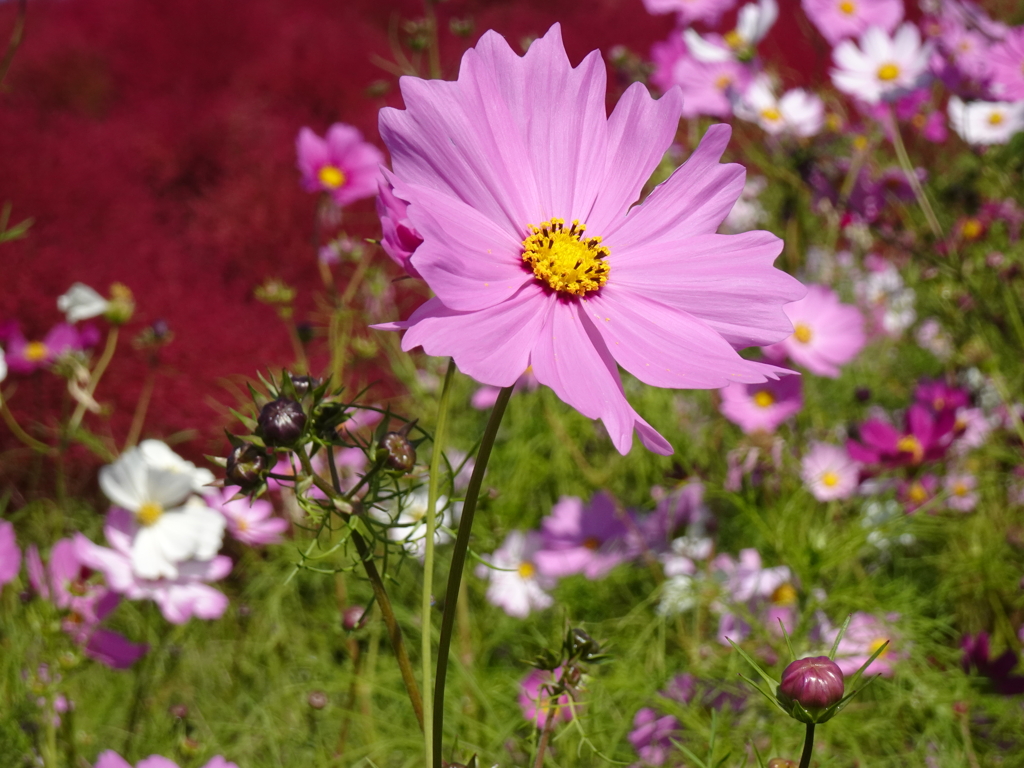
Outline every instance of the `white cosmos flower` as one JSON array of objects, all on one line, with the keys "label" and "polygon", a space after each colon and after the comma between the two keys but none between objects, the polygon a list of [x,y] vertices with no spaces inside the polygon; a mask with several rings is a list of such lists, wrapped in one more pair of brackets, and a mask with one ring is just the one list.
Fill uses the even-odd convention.
[{"label": "white cosmos flower", "polygon": [[[191,559],[208,560],[214,557],[221,547],[226,519],[198,498],[192,497],[197,471],[195,467],[166,449],[180,464],[169,469],[147,460],[146,452],[140,446],[124,452],[115,462],[100,469],[99,484],[105,495],[116,505],[133,513],[140,527],[131,544],[131,563],[137,576],[148,579],[178,578],[178,564]],[[187,465],[195,471],[180,471],[181,464]],[[158,449],[154,451],[159,458],[168,458]],[[163,446],[159,441],[145,441]]]},{"label": "white cosmos flower", "polygon": [[[425,484],[403,497],[401,509],[395,504],[390,509],[384,510],[375,509],[373,513],[375,517],[383,522],[392,523],[387,532],[387,537],[393,541],[402,542],[407,553],[421,560],[425,557],[425,542],[427,530],[426,517],[428,502],[428,489]],[[461,503],[449,505],[445,496],[439,496],[435,509],[444,511],[437,514],[434,542],[439,545],[449,543],[453,538],[444,528],[452,528],[457,518],[457,513],[461,511]]]},{"label": "white cosmos flower", "polygon": [[767,34],[778,18],[778,6],[776,0],[760,0],[755,4],[750,2],[741,8],[738,15],[736,28],[725,34],[720,43],[706,39],[690,27],[683,32],[684,40],[693,58],[702,62],[721,62],[740,59],[749,60],[753,55],[753,49]]},{"label": "white cosmos flower", "polygon": [[216,479],[210,470],[203,468],[199,468],[193,463],[179,456],[163,442],[155,439],[141,441],[138,449],[143,458],[149,465],[167,472],[185,475],[190,478],[192,491],[198,493],[215,493],[216,489],[208,487]]},{"label": "white cosmos flower", "polygon": [[956,96],[949,98],[948,109],[951,127],[966,143],[986,145],[1007,143],[1013,135],[1024,129],[1024,102],[997,102],[977,101],[966,103]]},{"label": "white cosmos flower", "polygon": [[735,99],[733,106],[735,115],[745,120],[756,123],[766,132],[773,135],[788,133],[801,137],[810,137],[819,133],[824,124],[824,104],[820,98],[801,89],[794,89],[787,92],[780,98],[776,97],[769,78],[764,74],[757,76],[743,95]]},{"label": "white cosmos flower", "polygon": [[0,348],[0,383],[6,378],[8,369],[6,362],[4,351]]},{"label": "white cosmos flower", "polygon": [[539,572],[534,562],[535,555],[543,546],[542,535],[536,531],[511,531],[500,548],[490,555],[482,558],[493,566],[479,565],[476,570],[477,575],[490,581],[486,594],[487,600],[492,604],[503,609],[510,617],[525,618],[533,610],[542,610],[553,605],[553,598],[544,590],[555,587],[555,579]]},{"label": "white cosmos flower", "polygon": [[831,70],[832,82],[841,91],[870,104],[894,100],[925,84],[930,76],[928,71],[932,48],[930,43],[922,45],[920,34],[916,26],[910,23],[903,23],[892,38],[880,27],[870,27],[861,35],[859,48],[852,40],[845,40],[833,49],[833,60],[838,68]]},{"label": "white cosmos flower", "polygon": [[100,294],[92,288],[80,282],[76,282],[61,296],[57,300],[58,309],[66,314],[67,322],[72,323],[106,314],[110,307],[110,302]]}]

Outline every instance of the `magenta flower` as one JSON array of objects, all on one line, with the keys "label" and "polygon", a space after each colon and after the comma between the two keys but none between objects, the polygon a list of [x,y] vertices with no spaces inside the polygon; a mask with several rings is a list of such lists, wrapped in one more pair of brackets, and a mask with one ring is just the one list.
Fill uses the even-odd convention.
[{"label": "magenta flower", "polygon": [[663,765],[674,748],[672,739],[677,738],[682,726],[675,717],[670,715],[660,716],[653,708],[645,707],[638,710],[634,718],[633,729],[627,737],[637,752],[643,765],[658,766]]},{"label": "magenta flower", "polygon": [[952,410],[946,410],[936,413],[920,403],[913,403],[907,411],[905,430],[901,431],[879,419],[870,419],[862,424],[859,429],[861,443],[851,439],[847,443],[847,450],[851,458],[862,463],[892,468],[909,465],[915,466],[927,461],[933,461],[942,458],[948,449],[955,435],[956,416]]},{"label": "magenta flower", "polygon": [[37,594],[44,599],[49,600],[64,613],[61,623],[62,629],[78,644],[82,646],[86,655],[114,669],[127,669],[149,650],[147,644],[134,644],[119,634],[99,625],[118,605],[120,596],[90,579],[92,573],[78,557],[72,539],[61,539],[52,548],[48,564],[44,565],[36,547],[32,545],[27,552],[27,569],[30,583]]},{"label": "magenta flower", "polygon": [[603,491],[593,496],[586,508],[579,497],[563,496],[553,507],[550,515],[541,521],[543,547],[534,558],[540,572],[551,577],[563,577],[580,573],[592,580],[601,578],[613,568],[627,559],[626,542],[627,527],[622,516],[618,513],[614,499]]},{"label": "magenta flower", "polygon": [[787,377],[782,379],[756,384],[747,384],[731,386],[721,391],[720,411],[728,419],[739,426],[747,435],[759,431],[771,433],[782,423],[796,414],[802,409],[802,387],[799,377]]},{"label": "magenta flower", "polygon": [[225,487],[218,496],[214,495],[205,497],[210,507],[222,513],[227,521],[228,530],[234,538],[251,546],[261,546],[280,542],[282,533],[288,528],[288,522],[282,518],[273,516],[273,505],[265,500],[254,500],[251,504],[248,498],[232,499],[240,489],[236,487]]},{"label": "magenta flower", "polygon": [[814,374],[835,378],[839,376],[841,366],[853,360],[865,345],[864,317],[857,307],[841,303],[837,294],[828,287],[817,285],[810,285],[804,298],[785,307],[785,312],[794,325],[794,332],[786,340],[765,349],[766,356],[776,361],[787,355],[794,363],[804,366]]},{"label": "magenta flower", "polygon": [[104,530],[107,541],[112,548],[101,547],[80,534],[76,534],[74,541],[76,557],[86,566],[103,573],[111,589],[131,600],[151,599],[157,603],[165,619],[172,623],[183,624],[194,616],[203,619],[218,619],[227,608],[228,600],[226,596],[204,582],[221,580],[231,571],[232,563],[228,557],[219,555],[210,560],[188,560],[178,564],[176,578],[144,579],[136,575],[132,562],[132,542],[139,526],[130,512],[113,506],[108,513]]},{"label": "magenta flower", "polygon": [[409,275],[416,278],[420,277],[410,262],[411,256],[422,242],[422,238],[412,225],[407,216],[408,203],[396,196],[390,180],[391,176],[390,172],[384,170],[382,179],[378,180],[378,193],[376,205],[382,228],[381,246],[388,256]]},{"label": "magenta flower", "polygon": [[695,22],[705,22],[709,24],[715,24],[725,12],[729,11],[735,4],[737,0],[644,0],[645,7],[650,14],[657,14],[676,13],[678,25],[683,27]]},{"label": "magenta flower", "polygon": [[[878,674],[888,677],[893,674],[893,663],[905,656],[894,648],[895,638],[894,633],[879,618],[863,612],[855,612],[852,617],[846,632],[839,644],[835,660],[844,675],[848,677],[856,672],[868,659],[879,648],[889,639],[889,644],[866,670],[864,674]],[[838,634],[838,629],[826,629],[823,635],[823,645],[830,647]]]},{"label": "magenta flower", "polygon": [[[132,768],[130,763],[112,750],[107,750],[99,755],[93,768]],[[168,758],[156,755],[152,755],[136,763],[136,768],[178,768],[178,765]],[[207,762],[204,768],[239,768],[236,764],[228,761],[221,756],[215,756]]]},{"label": "magenta flower", "polygon": [[84,349],[90,342],[95,343],[91,336],[96,329],[88,330],[85,335],[72,325],[65,323],[61,323],[54,326],[41,341],[28,341],[18,327],[14,327],[9,334],[7,342],[6,361],[10,372],[25,375],[47,367],[64,354]]},{"label": "magenta flower", "polygon": [[949,410],[955,411],[967,407],[970,403],[969,393],[960,387],[951,386],[940,380],[931,381],[925,380],[920,382],[914,392],[915,401],[930,408],[933,412],[938,413]]},{"label": "magenta flower", "polygon": [[0,588],[15,578],[20,570],[21,560],[21,551],[17,545],[13,525],[8,521],[0,521]]},{"label": "magenta flower", "polygon": [[904,9],[902,0],[802,0],[801,5],[810,20],[830,45],[834,46],[845,39],[858,37],[871,26],[879,27],[890,34],[903,19]]},{"label": "magenta flower", "polygon": [[338,206],[344,206],[376,194],[383,154],[373,145],[363,140],[361,132],[353,126],[337,123],[328,128],[326,138],[321,138],[308,128],[301,128],[296,143],[299,170],[302,175],[302,185],[308,191],[315,192],[320,191],[327,192]]},{"label": "magenta flower", "polygon": [[436,295],[406,320],[379,327],[407,331],[401,345],[407,350],[420,346],[430,355],[453,356],[460,369],[484,384],[509,387],[531,365],[538,380],[587,417],[602,419],[615,447],[624,454],[631,447],[634,428],[647,448],[667,455],[673,449],[626,401],[616,363],[648,385],[677,388],[719,388],[731,383],[756,383],[781,374],[779,368],[742,359],[734,348],[781,340],[792,331],[781,305],[804,295],[800,283],[772,266],[781,244],[771,233],[714,234],[742,190],[743,169],[718,163],[731,132],[727,126],[712,126],[691,158],[641,204],[632,206],[674,136],[682,102],[677,89],[655,102],[640,83],[629,87],[609,119],[605,112],[606,74],[597,51],[575,69],[570,67],[557,24],[522,57],[516,56],[502,37],[490,31],[464,56],[458,82],[402,79],[406,110],[382,109],[381,132],[393,158],[395,193],[409,202],[408,217],[424,240],[410,260]]},{"label": "magenta flower", "polygon": [[849,456],[845,448],[825,443],[814,443],[811,449],[804,457],[801,464],[801,476],[805,485],[815,498],[820,501],[828,501],[850,497],[858,487],[860,465]]},{"label": "magenta flower", "polygon": [[543,728],[547,723],[548,717],[554,717],[556,721],[568,722],[574,717],[568,694],[563,694],[553,701],[551,693],[563,669],[559,667],[552,671],[534,669],[520,682],[519,702],[524,719],[533,723],[539,728]]},{"label": "magenta flower", "polygon": [[673,33],[667,41],[656,43],[651,48],[651,58],[655,69],[650,78],[653,85],[666,94],[674,88],[678,88],[683,100],[681,113],[683,117],[692,118],[705,115],[726,118],[732,115],[732,98],[746,92],[752,81],[752,74],[747,66],[731,58],[720,61],[700,61],[691,55],[686,44],[678,33]]},{"label": "magenta flower", "polygon": [[987,50],[991,79],[990,85],[992,93],[1000,100],[1011,101],[1024,100],[1024,27],[1017,27],[1010,30],[1003,41]]}]

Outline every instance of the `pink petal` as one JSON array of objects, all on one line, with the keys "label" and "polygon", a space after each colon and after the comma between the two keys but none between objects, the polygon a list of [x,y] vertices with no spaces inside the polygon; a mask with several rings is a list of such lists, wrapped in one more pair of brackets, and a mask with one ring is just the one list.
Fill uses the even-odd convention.
[{"label": "pink petal", "polygon": [[122,757],[112,750],[107,750],[99,755],[95,764],[94,768],[131,768],[131,765]]},{"label": "pink petal", "polygon": [[85,648],[85,654],[113,669],[126,669],[130,667],[147,652],[148,646],[144,644],[136,644],[129,641],[121,635],[115,632],[101,628],[97,628],[91,634]]}]

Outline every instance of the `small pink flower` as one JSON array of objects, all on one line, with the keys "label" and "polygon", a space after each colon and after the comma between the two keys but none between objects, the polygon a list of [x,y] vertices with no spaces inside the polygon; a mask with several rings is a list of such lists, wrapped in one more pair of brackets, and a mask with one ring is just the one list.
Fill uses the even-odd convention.
[{"label": "small pink flower", "polygon": [[892,425],[877,418],[866,421],[859,428],[860,442],[851,439],[847,443],[847,449],[852,459],[865,464],[881,465],[886,468],[919,465],[923,462],[941,459],[949,448],[955,436],[955,414],[951,408],[935,413],[928,407],[918,402],[911,405],[907,411],[904,430],[899,430]]},{"label": "small pink flower", "polygon": [[720,411],[728,419],[739,426],[747,435],[759,431],[771,433],[775,431],[783,422],[792,417],[802,409],[802,388],[800,379],[794,375],[777,380],[767,381],[760,384],[733,384],[721,391]]},{"label": "small pink flower", "polygon": [[207,501],[210,507],[222,513],[226,519],[228,530],[235,539],[252,546],[259,546],[279,543],[283,532],[288,529],[288,522],[282,518],[273,516],[273,505],[265,500],[258,499],[250,503],[248,498],[232,499],[238,492],[238,487],[225,487],[218,496],[207,496]]},{"label": "small pink flower", "polygon": [[520,688],[519,703],[525,719],[535,724],[537,728],[543,728],[547,723],[548,717],[553,715],[556,721],[568,722],[573,719],[573,713],[568,694],[562,694],[553,703],[551,693],[563,669],[559,667],[552,671],[534,669],[521,681]]},{"label": "small pink flower", "polygon": [[47,367],[64,354],[84,349],[92,339],[88,334],[86,336],[72,325],[65,323],[61,323],[54,326],[41,341],[28,341],[18,327],[13,328],[8,337],[6,356],[7,366],[10,372],[25,375]]},{"label": "small pink flower", "polygon": [[638,710],[634,718],[633,729],[627,737],[637,752],[643,765],[660,766],[665,763],[670,752],[674,749],[673,738],[677,738],[681,729],[681,723],[672,715],[661,716],[652,708],[645,707]]},{"label": "small pink flower", "polygon": [[20,570],[21,560],[21,552],[16,542],[13,524],[8,521],[0,521],[0,588],[15,578]]},{"label": "small pink flower", "polygon": [[[839,644],[835,661],[846,677],[853,675],[868,658],[888,640],[889,644],[866,670],[865,674],[879,674],[886,677],[892,676],[894,662],[902,659],[906,655],[898,650],[897,638],[889,627],[875,616],[862,612],[855,612],[852,617],[845,634]],[[838,634],[838,629],[826,629],[823,635],[823,645],[830,648]]]},{"label": "small pink flower", "polygon": [[[112,750],[107,750],[99,755],[93,768],[132,768],[130,763]],[[178,768],[178,765],[168,758],[156,755],[151,755],[137,763],[136,768]],[[236,764],[228,761],[221,756],[215,756],[207,762],[204,768],[239,768]]]},{"label": "small pink flower", "polygon": [[651,83],[665,93],[675,86],[679,88],[683,97],[682,116],[688,118],[703,116],[730,117],[732,113],[732,96],[746,92],[752,80],[750,68],[733,59],[711,62],[699,61],[690,54],[684,41],[678,33],[674,33],[667,41],[652,45],[651,56],[655,69],[651,76]]},{"label": "small pink flower", "polygon": [[976,491],[977,481],[976,476],[966,473],[948,475],[943,486],[948,494],[947,505],[950,509],[961,512],[970,512],[977,506],[978,496]]},{"label": "small pink flower", "polygon": [[807,488],[817,500],[822,501],[849,498],[858,487],[860,465],[850,457],[847,451],[842,447],[824,443],[814,443],[811,449],[805,456],[801,465],[801,476]]},{"label": "small pink flower", "polygon": [[545,590],[553,588],[556,582],[554,578],[540,572],[535,562],[536,556],[542,545],[541,535],[535,531],[511,531],[499,549],[482,559],[493,567],[482,564],[477,567],[476,574],[481,578],[487,578],[490,582],[486,594],[487,599],[491,604],[501,608],[509,615],[518,618],[525,618],[534,610],[542,610],[551,606],[554,600]]},{"label": "small pink flower", "polygon": [[897,489],[897,497],[903,504],[906,514],[912,514],[932,500],[938,489],[939,482],[937,476],[927,474],[915,479],[901,481]]},{"label": "small pink flower", "polygon": [[297,139],[298,167],[302,175],[302,186],[310,192],[322,191],[327,192],[339,207],[376,195],[383,155],[374,145],[364,141],[361,132],[353,126],[337,123],[329,127],[326,138],[321,138],[308,128],[302,128]]},{"label": "small pink flower", "polygon": [[871,26],[879,27],[890,34],[902,20],[904,13],[903,2],[899,0],[802,0],[802,6],[809,19],[828,42],[834,46],[845,39],[858,37]]},{"label": "small pink flower", "polygon": [[737,0],[644,0],[644,5],[649,13],[656,14],[677,13],[677,25],[682,28],[694,22],[705,22],[709,24],[715,24],[725,12],[729,11],[735,4]]},{"label": "small pink flower", "polygon": [[806,297],[785,306],[785,312],[794,325],[794,333],[782,342],[766,348],[765,353],[771,359],[778,360],[787,355],[795,364],[802,365],[815,374],[835,378],[840,375],[840,367],[852,361],[865,346],[864,318],[859,308],[841,303],[837,294],[826,286],[810,285]]},{"label": "small pink flower", "polygon": [[563,496],[541,523],[543,547],[534,558],[541,573],[553,577],[563,577],[580,573],[592,580],[601,578],[613,568],[627,559],[626,544],[627,526],[618,511],[614,500],[608,493],[600,492],[595,495],[587,506],[577,497]]}]

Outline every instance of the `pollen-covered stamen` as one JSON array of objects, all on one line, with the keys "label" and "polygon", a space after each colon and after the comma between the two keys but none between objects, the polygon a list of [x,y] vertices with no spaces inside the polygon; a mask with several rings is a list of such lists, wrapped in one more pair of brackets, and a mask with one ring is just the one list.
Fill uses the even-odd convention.
[{"label": "pollen-covered stamen", "polygon": [[161,504],[152,501],[148,501],[141,504],[136,514],[139,522],[146,526],[150,526],[156,523],[163,514],[164,510]]},{"label": "pollen-covered stamen", "polygon": [[24,355],[26,359],[33,362],[37,362],[45,359],[49,354],[49,349],[45,343],[37,341],[27,343],[24,349]]},{"label": "pollen-covered stamen", "polygon": [[813,336],[811,328],[807,325],[803,323],[796,323],[794,330],[794,336],[798,342],[805,344],[809,343]]},{"label": "pollen-covered stamen", "polygon": [[344,185],[346,181],[346,177],[343,171],[335,165],[324,165],[319,170],[317,175],[320,182],[326,187],[330,189],[337,189]]},{"label": "pollen-covered stamen", "polygon": [[597,290],[607,282],[610,267],[604,260],[611,254],[608,248],[601,245],[601,237],[584,238],[585,226],[575,219],[567,230],[564,220],[555,218],[538,225],[530,225],[531,235],[523,240],[523,262],[531,268],[537,279],[559,293],[581,297]]},{"label": "pollen-covered stamen", "polygon": [[900,68],[897,64],[889,62],[882,65],[878,68],[877,73],[878,79],[887,82],[892,81],[899,77],[900,73]]},{"label": "pollen-covered stamen", "polygon": [[766,390],[760,390],[753,395],[753,400],[756,405],[762,408],[768,408],[775,404],[775,398],[772,393]]}]

